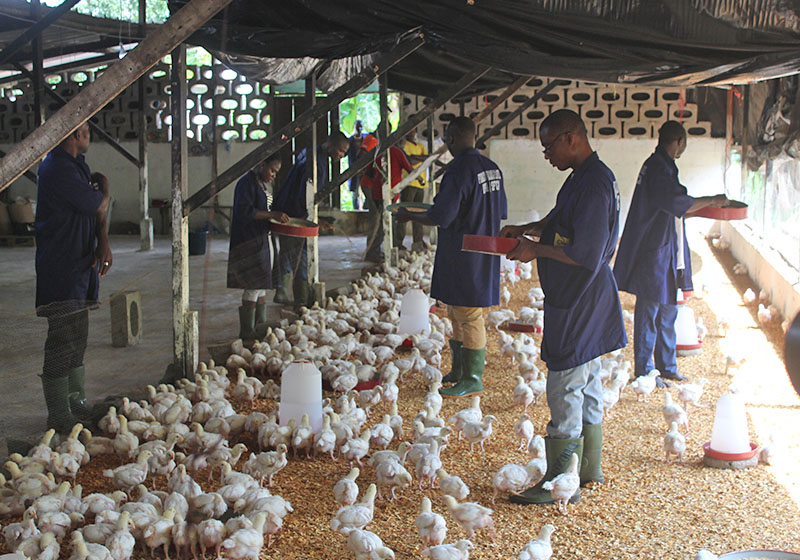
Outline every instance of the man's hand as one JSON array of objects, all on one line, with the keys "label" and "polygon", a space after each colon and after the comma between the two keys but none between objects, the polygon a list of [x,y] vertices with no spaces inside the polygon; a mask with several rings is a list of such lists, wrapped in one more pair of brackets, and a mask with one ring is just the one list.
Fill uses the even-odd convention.
[{"label": "man's hand", "polygon": [[270,219],[277,221],[284,224],[290,222],[290,217],[286,213],[278,211],[271,211],[269,220]]},{"label": "man's hand", "polygon": [[98,244],[95,253],[95,264],[98,268],[99,275],[102,277],[106,274],[113,264],[113,257],[107,237],[103,236],[98,240]]},{"label": "man's hand", "polygon": [[[516,248],[509,252],[505,257],[511,260],[517,260],[523,262],[528,262],[538,257],[537,248],[538,244],[530,240],[524,238],[520,238],[520,241]],[[515,228],[520,226],[511,226]]]},{"label": "man's hand", "polygon": [[98,172],[91,173],[91,181],[95,188],[105,195],[108,195],[109,191],[109,181],[107,177],[102,174]]},{"label": "man's hand", "polygon": [[712,199],[710,206],[716,208],[723,208],[728,206],[730,202],[726,195],[722,194],[718,194],[720,195],[715,195]]},{"label": "man's hand", "polygon": [[523,236],[527,230],[527,226],[511,226],[509,225],[502,228],[499,234],[500,237],[518,238]]},{"label": "man's hand", "polygon": [[320,220],[319,225],[320,230],[323,231],[334,231],[334,225],[324,220]]}]

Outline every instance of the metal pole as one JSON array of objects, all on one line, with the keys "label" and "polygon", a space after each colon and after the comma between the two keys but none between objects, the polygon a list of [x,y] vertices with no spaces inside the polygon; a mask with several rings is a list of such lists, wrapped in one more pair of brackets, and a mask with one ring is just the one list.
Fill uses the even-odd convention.
[{"label": "metal pole", "polygon": [[181,44],[172,53],[170,103],[171,101],[172,133],[171,149],[172,183],[171,216],[172,232],[172,291],[173,313],[173,360],[174,372],[179,378],[188,374],[186,356],[186,336],[185,321],[189,306],[188,233],[188,219],[183,212],[183,203],[188,190],[186,124],[187,119],[186,104],[186,52],[185,45]]},{"label": "metal pole", "polygon": [[[32,83],[33,88],[34,126],[39,127],[46,120],[45,107],[43,100],[44,79],[43,66],[43,45],[40,34],[37,34],[32,43],[32,72],[33,76]],[[40,0],[31,0],[31,14],[33,21],[38,21],[41,16],[41,7]]]},{"label": "metal pole", "polygon": [[[138,123],[139,196],[140,212],[140,250],[145,252],[153,249],[153,222],[149,215],[148,157],[146,100],[145,91],[145,77],[140,77],[137,84],[139,104]],[[139,32],[142,37],[146,32],[146,0],[139,0]]]}]

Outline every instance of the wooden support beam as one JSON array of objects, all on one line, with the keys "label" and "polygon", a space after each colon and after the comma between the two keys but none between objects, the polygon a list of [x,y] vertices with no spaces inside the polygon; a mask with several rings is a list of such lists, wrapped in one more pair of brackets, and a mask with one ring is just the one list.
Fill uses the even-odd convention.
[{"label": "wooden support beam", "polygon": [[16,52],[20,50],[25,45],[41,34],[41,32],[77,4],[81,0],[64,0],[64,2],[47,13],[42,19],[38,21],[5,47],[0,53],[0,65],[4,64],[10,60]]},{"label": "wooden support beam", "polygon": [[[114,53],[69,62],[62,64],[44,67],[44,72],[48,74],[57,73],[68,70],[89,68],[102,65],[107,62],[118,61],[118,55]],[[12,84],[29,78],[24,72],[13,74],[0,79],[0,86],[4,86],[7,84]],[[22,64],[18,62],[16,64]]]},{"label": "wooden support beam", "polygon": [[170,102],[171,106],[171,128],[172,132],[171,145],[172,189],[171,206],[173,331],[173,362],[174,372],[180,377],[190,374],[187,370],[186,350],[190,346],[187,342],[185,324],[186,315],[189,310],[188,228],[188,218],[184,215],[182,207],[188,188],[188,153],[186,131],[187,114],[186,105],[187,82],[186,77],[186,49],[182,43],[172,53]]},{"label": "wooden support beam", "polygon": [[[306,190],[306,204],[309,220],[318,222],[318,206],[315,202],[315,196],[318,185],[318,155],[317,150],[318,138],[316,124],[311,124],[306,135],[306,175],[307,179]],[[319,256],[318,237],[311,237],[306,240],[308,279],[312,287],[319,283]],[[305,99],[308,110],[313,110],[316,103],[316,77],[313,72],[305,81]],[[326,154],[324,165],[328,164],[328,159]]]},{"label": "wooden support beam", "polygon": [[[483,146],[486,141],[515,119],[531,106],[536,103],[539,99],[558,85],[562,83],[560,80],[553,80],[542,88],[536,91],[536,93],[523,103],[507,116],[496,123],[493,127],[486,131],[477,139],[475,144],[479,149],[483,149]],[[435,180],[444,174],[449,166],[445,166],[437,171],[433,179]]]},{"label": "wooden support beam", "polygon": [[[42,97],[42,93],[45,88],[44,82],[43,61],[43,45],[40,34],[38,34],[32,41],[32,81],[33,97],[34,119],[34,126],[38,128],[46,119],[45,108]],[[38,21],[41,17],[41,5],[40,0],[31,0],[31,15],[33,21]]]},{"label": "wooden support beam", "polygon": [[[342,174],[339,180],[339,184],[344,183],[363,170],[374,161],[374,158],[386,151],[388,147],[397,143],[411,130],[417,126],[439,107],[463,91],[479,78],[488,72],[491,68],[485,65],[479,65],[465,75],[461,79],[439,95],[422,109],[411,117],[384,141],[382,140],[377,153],[372,151],[359,158],[356,162],[351,165],[346,172]],[[318,195],[318,200],[327,195],[332,189],[339,187],[331,182]]]},{"label": "wooden support beam", "polygon": [[[140,251],[152,251],[154,242],[153,233],[153,221],[149,215],[150,198],[149,194],[148,173],[149,169],[148,163],[147,119],[145,85],[145,77],[140,77],[137,82],[137,88],[139,107],[137,118],[138,138],[139,203],[140,209]],[[146,0],[139,0],[139,32],[143,37],[146,33]]]},{"label": "wooden support beam", "polygon": [[232,0],[192,0],[124,57],[111,66],[93,82],[85,87],[43,125],[33,131],[19,143],[0,162],[0,191],[4,190],[10,183],[38,161],[49,151],[142,75],[165,55]]},{"label": "wooden support beam", "polygon": [[[113,137],[101,127],[90,120],[88,121],[91,131],[112,147],[116,151],[131,163],[138,167],[140,166],[140,160],[124,147]],[[56,92],[48,87],[45,87],[43,91],[50,97],[62,105],[67,105],[67,100],[65,99]],[[24,75],[34,81],[35,81],[33,74],[18,63],[14,63],[14,66]]]},{"label": "wooden support beam", "polygon": [[[391,51],[382,56],[374,63],[349,80],[313,107],[305,111],[291,122],[273,134],[257,147],[222,173],[217,179],[217,192],[221,191],[249,170],[299,135],[309,126],[327,113],[331,107],[336,106],[342,101],[356,94],[394,65],[419,48],[425,42],[421,35],[416,33],[400,43]],[[192,195],[184,204],[184,210],[187,215],[210,200],[212,187],[210,182]]]},{"label": "wooden support beam", "polygon": [[[35,184],[37,184],[38,183],[36,174],[29,170],[26,170],[23,174],[24,177],[28,179]],[[6,152],[2,150],[0,150],[0,158],[5,156]]]},{"label": "wooden support beam", "polygon": [[393,250],[393,222],[391,213],[385,208],[392,203],[391,196],[391,152],[387,148],[392,145],[384,141],[389,137],[391,129],[389,121],[387,76],[383,75],[379,80],[379,106],[381,118],[378,131],[378,135],[382,144],[387,146],[382,162],[382,169],[384,181],[381,187],[382,191],[382,210],[381,217],[383,228],[383,241],[382,239],[384,262],[388,265],[396,265],[397,257]]}]

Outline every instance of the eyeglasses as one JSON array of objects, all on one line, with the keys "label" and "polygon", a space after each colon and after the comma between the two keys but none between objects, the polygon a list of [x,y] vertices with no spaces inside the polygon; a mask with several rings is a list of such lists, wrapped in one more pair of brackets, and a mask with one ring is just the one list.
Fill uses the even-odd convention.
[{"label": "eyeglasses", "polygon": [[555,145],[559,138],[566,134],[567,134],[571,133],[568,131],[564,131],[556,136],[548,145],[544,147],[543,154],[546,155],[550,153]]}]

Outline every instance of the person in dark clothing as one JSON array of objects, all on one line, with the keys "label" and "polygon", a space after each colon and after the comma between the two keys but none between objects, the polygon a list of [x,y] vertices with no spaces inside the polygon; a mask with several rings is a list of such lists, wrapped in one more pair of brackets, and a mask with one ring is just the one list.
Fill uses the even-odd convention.
[{"label": "person in dark clothing", "polygon": [[677,371],[675,321],[677,317],[677,290],[692,291],[691,261],[684,225],[684,218],[707,206],[724,206],[728,201],[724,194],[694,198],[688,195],[686,187],[680,184],[675,160],[679,159],[686,147],[687,137],[684,127],[676,121],[666,121],[660,129],[658,145],[654,153],[644,163],[639,174],[617,254],[614,270],[619,289],[636,295],[634,322],[634,373],[637,377],[647,374],[655,366],[662,374],[655,379],[659,387],[669,386],[662,378],[683,381],[688,379]]},{"label": "person in dark clothing", "polygon": [[[572,170],[559,191],[554,208],[540,221],[518,226],[504,226],[500,236],[519,238],[519,245],[506,256],[510,259],[526,262],[536,259],[541,286],[544,292],[544,329],[540,355],[548,368],[546,392],[551,417],[546,429],[545,447],[548,469],[541,482],[519,495],[511,495],[510,501],[523,504],[547,504],[553,502],[552,494],[541,486],[564,471],[574,453],[579,459],[581,484],[604,481],[601,468],[603,411],[600,356],[623,347],[627,344],[617,286],[609,264],[615,250],[618,237],[619,192],[614,174],[591,148],[584,123],[575,111],[563,109],[552,113],[541,123],[540,136],[544,157],[560,171]],[[569,501],[579,501],[579,488]],[[525,238],[526,234],[535,237],[538,241]]]},{"label": "person in dark clothing", "polygon": [[269,235],[269,220],[276,220],[285,224],[290,218],[283,212],[269,210],[272,197],[272,183],[281,167],[280,153],[276,153],[259,164],[240,179],[235,187],[227,276],[227,287],[243,289],[242,304],[239,308],[240,326],[239,338],[250,340],[264,335],[257,327],[266,322],[267,316],[266,290],[272,288],[271,275],[271,261]]},{"label": "person in dark clothing", "polygon": [[92,417],[92,410],[87,404],[84,388],[85,369],[83,364],[88,336],[88,309],[98,304],[99,279],[109,271],[113,263],[106,227],[106,214],[109,202],[109,181],[103,174],[91,172],[83,157],[90,145],[90,131],[87,123],[82,125],[46,156],[39,168],[37,184],[38,190],[35,227],[36,245],[36,301],[37,315],[48,318],[48,328],[41,379],[48,412],[47,426],[61,432],[68,432],[79,420]]},{"label": "person in dark clothing", "polygon": [[[278,264],[279,282],[274,299],[276,303],[291,303],[288,292],[290,283],[293,288],[295,305],[304,305],[308,302],[310,294],[308,282],[306,239],[280,235],[279,240],[280,246]],[[307,188],[307,161],[306,148],[296,155],[295,161],[272,204],[272,210],[285,213],[291,218],[305,219],[308,215]],[[320,189],[328,182],[328,158],[338,163],[348,150],[349,142],[345,135],[338,131],[333,133],[326,141],[317,147],[317,184]]]},{"label": "person in dark clothing", "polygon": [[[356,161],[359,155],[364,136],[363,128],[363,124],[361,120],[357,119],[354,124],[354,133],[349,139],[349,145],[347,153],[348,166],[352,166]],[[362,174],[358,173],[351,178],[349,182],[349,189],[352,193],[353,209],[358,211],[359,205],[360,186]]]}]

